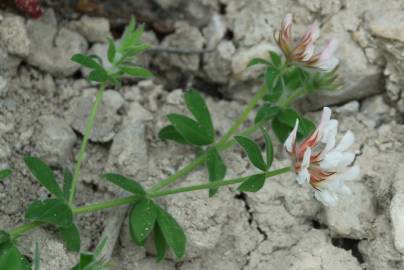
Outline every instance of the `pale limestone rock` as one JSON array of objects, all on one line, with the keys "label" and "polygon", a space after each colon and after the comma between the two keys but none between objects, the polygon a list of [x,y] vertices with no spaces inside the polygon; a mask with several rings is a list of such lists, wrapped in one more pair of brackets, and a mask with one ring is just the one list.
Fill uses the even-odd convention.
[{"label": "pale limestone rock", "polygon": [[34,139],[36,143],[36,148],[38,152],[39,156],[45,158],[50,164],[55,166],[62,167],[66,166],[67,161],[72,157],[72,149],[77,138],[75,134],[71,128],[65,120],[56,117],[51,115],[43,116],[39,119],[40,124]]}]

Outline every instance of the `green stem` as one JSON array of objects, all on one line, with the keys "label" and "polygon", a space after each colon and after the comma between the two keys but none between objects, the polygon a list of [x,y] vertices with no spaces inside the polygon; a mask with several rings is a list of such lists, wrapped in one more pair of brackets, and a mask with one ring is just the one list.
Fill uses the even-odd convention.
[{"label": "green stem", "polygon": [[[229,141],[230,137],[234,135],[243,123],[247,120],[248,116],[265,94],[266,92],[266,87],[264,84],[258,91],[246,107],[243,112],[233,125],[217,143],[216,146],[219,150],[223,150],[235,144],[234,140]],[[174,174],[164,179],[150,189],[150,193],[151,192],[157,191],[175,182],[180,178],[185,176],[199,166],[205,162],[207,155],[204,153],[183,168],[179,170]],[[257,130],[260,126],[255,125],[245,130],[241,135],[247,135],[252,133]]]},{"label": "green stem", "polygon": [[88,142],[92,132],[97,111],[102,101],[106,85],[106,83],[102,83],[97,93],[96,98],[94,102],[87,120],[83,140],[81,144],[74,171],[72,183],[68,201],[71,206],[74,200],[75,193],[77,184],[80,174],[81,165],[85,158],[85,153]]},{"label": "green stem", "polygon": [[9,232],[11,239],[14,239],[20,235],[21,235],[38,227],[42,225],[44,223],[40,222],[33,222],[25,224],[24,224],[9,231]]},{"label": "green stem", "polygon": [[116,207],[133,203],[140,198],[138,195],[132,195],[130,196],[114,199],[107,201],[93,204],[75,208],[71,209],[74,214],[79,214],[93,212],[97,211]]},{"label": "green stem", "polygon": [[267,92],[267,87],[265,83],[258,91],[255,95],[250,101],[240,116],[235,122],[232,126],[223,136],[217,143],[216,145],[219,146],[226,143],[237,131],[241,126],[247,119],[250,113],[255,107],[257,104],[264,96]]},{"label": "green stem", "polygon": [[[206,189],[217,188],[223,186],[231,185],[241,183],[253,175],[249,175],[251,176],[248,176],[237,178],[232,179],[201,184],[173,189],[149,193],[148,196],[152,198],[175,194],[180,193],[189,192],[193,191]],[[265,173],[266,177],[271,177],[291,171],[291,167],[288,167],[290,166],[275,170]]]},{"label": "green stem", "polygon": [[[226,180],[221,181],[195,185],[173,189],[163,191],[149,192],[147,197],[153,198],[180,193],[189,192],[199,190],[215,188],[223,186],[231,185],[243,182],[251,176],[249,176]],[[136,202],[140,198],[137,194],[125,197],[111,200],[75,208],[72,209],[73,214],[80,214],[98,211],[116,207],[130,204]],[[13,239],[44,224],[45,223],[39,222],[32,222],[18,227],[11,230],[9,232],[12,238]],[[266,173],[266,178],[271,177],[291,171],[291,167],[285,167],[280,169],[274,170]]]}]

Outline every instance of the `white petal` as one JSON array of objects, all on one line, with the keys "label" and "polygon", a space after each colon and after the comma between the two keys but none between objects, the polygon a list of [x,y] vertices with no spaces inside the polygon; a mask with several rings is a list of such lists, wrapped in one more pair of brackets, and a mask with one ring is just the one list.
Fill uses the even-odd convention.
[{"label": "white petal", "polygon": [[337,178],[341,180],[339,181],[350,181],[358,179],[360,175],[360,170],[359,166],[356,165],[349,168],[349,169],[342,173],[336,175],[335,177],[339,177]]},{"label": "white petal", "polygon": [[345,167],[349,165],[353,162],[355,158],[355,154],[350,152],[342,152],[341,155],[340,159],[338,163],[338,166]]},{"label": "white petal", "polygon": [[304,54],[303,61],[308,61],[312,57],[314,53],[315,47],[313,44],[311,44],[305,49]]},{"label": "white petal", "polygon": [[333,151],[326,153],[323,159],[320,163],[320,167],[325,170],[329,170],[338,167],[339,164],[343,157],[341,152]]},{"label": "white petal", "polygon": [[292,22],[293,19],[292,14],[288,13],[290,14],[287,14],[284,18],[282,22],[281,27],[284,28],[288,27]]},{"label": "white petal", "polygon": [[348,130],[340,141],[336,148],[337,151],[342,151],[340,152],[347,150],[354,142],[354,133],[349,130]]},{"label": "white petal", "polygon": [[339,190],[339,192],[340,192],[346,195],[351,195],[352,193],[351,189],[347,186],[346,185],[342,185]]},{"label": "white petal", "polygon": [[320,167],[325,170],[336,169],[339,167],[345,167],[349,165],[353,162],[355,158],[355,154],[354,153],[346,152],[341,152],[334,150],[332,150],[324,155],[323,159],[320,163]]},{"label": "white petal", "polygon": [[309,183],[310,179],[310,175],[307,169],[306,168],[302,168],[298,174],[296,178],[296,180],[300,185],[304,185],[308,183]]},{"label": "white petal", "polygon": [[291,153],[293,151],[293,147],[295,144],[296,138],[299,122],[299,121],[300,120],[296,119],[295,127],[289,135],[284,144],[285,147],[288,152]]},{"label": "white petal", "polygon": [[304,168],[308,168],[310,164],[311,152],[312,154],[311,148],[309,147],[307,147],[304,153],[302,162],[301,167]]},{"label": "white petal", "polygon": [[331,138],[329,137],[334,137],[334,141],[337,134],[338,126],[338,121],[334,119],[330,119],[326,124],[322,135],[322,142],[327,143],[327,139],[328,140]]},{"label": "white petal", "polygon": [[320,191],[318,190],[315,191],[315,195],[316,199],[323,203],[324,205],[329,206],[335,206],[337,202],[337,197],[333,194],[327,190],[326,191],[325,189]]}]

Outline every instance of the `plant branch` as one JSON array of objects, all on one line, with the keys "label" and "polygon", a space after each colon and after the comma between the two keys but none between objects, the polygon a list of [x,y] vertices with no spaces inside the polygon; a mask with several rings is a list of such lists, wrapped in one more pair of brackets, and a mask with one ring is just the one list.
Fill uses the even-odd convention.
[{"label": "plant branch", "polygon": [[[155,198],[174,194],[214,188],[241,183],[249,178],[252,175],[248,176],[221,181],[195,185],[173,189],[161,191],[151,192],[148,193],[148,197]],[[130,196],[114,199],[107,201],[83,206],[71,209],[74,215],[81,214],[99,211],[133,203],[134,203],[141,197],[138,195],[132,195]],[[12,238],[13,239],[44,224],[44,223],[35,221],[35,222],[28,223],[10,230],[9,232]],[[266,175],[267,178],[286,173],[291,171],[291,167],[285,167],[283,168],[267,172]]]},{"label": "plant branch", "polygon": [[[230,147],[235,144],[234,140],[229,141],[230,137],[234,135],[240,127],[247,119],[249,114],[254,108],[262,97],[266,94],[266,87],[264,84],[259,90],[244,110],[243,112],[233,125],[219,141],[216,145],[219,150],[223,150]],[[205,152],[198,157],[190,163],[178,171],[174,174],[164,179],[155,185],[150,189],[150,193],[151,192],[157,191],[175,182],[180,178],[185,176],[199,166],[205,162],[207,157]],[[239,135],[248,135],[252,133],[258,129],[260,125],[254,125],[247,129]]]},{"label": "plant branch", "polygon": [[71,206],[74,200],[75,193],[77,184],[80,174],[81,165],[85,158],[85,153],[88,142],[92,132],[97,111],[102,101],[106,85],[106,83],[102,83],[100,86],[88,117],[85,129],[83,140],[81,144],[74,171],[72,183],[68,201]]}]

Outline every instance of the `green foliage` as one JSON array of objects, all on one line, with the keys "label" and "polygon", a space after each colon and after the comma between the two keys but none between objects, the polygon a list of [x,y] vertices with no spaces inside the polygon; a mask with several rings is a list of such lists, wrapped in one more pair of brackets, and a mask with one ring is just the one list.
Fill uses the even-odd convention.
[{"label": "green foliage", "polygon": [[157,208],[151,200],[144,198],[134,205],[131,211],[129,225],[130,223],[131,236],[135,239],[133,239],[136,244],[143,244],[146,240],[153,229],[157,218]]},{"label": "green foliage", "polygon": [[186,235],[181,227],[171,215],[164,210],[158,206],[157,222],[159,227],[166,242],[168,247],[170,247],[178,259],[183,257],[185,253],[186,243]]},{"label": "green foliage", "polygon": [[271,166],[274,158],[273,147],[272,142],[270,137],[267,131],[263,128],[261,128],[265,142],[266,158],[267,171]]},{"label": "green foliage", "polygon": [[63,200],[59,199],[47,199],[40,201],[36,201],[29,205],[28,209],[27,209],[25,217],[32,221],[38,221],[62,227],[68,227],[72,224],[73,220],[73,215],[71,210],[69,206]]},{"label": "green foliage", "polygon": [[292,109],[288,108],[280,111],[277,116],[273,119],[272,124],[272,128],[281,143],[283,143],[293,129],[295,125],[297,119],[299,119],[299,126],[297,135],[298,139],[306,138],[313,132],[315,128],[315,124],[309,119],[304,117],[297,112]]},{"label": "green foliage", "polygon": [[71,172],[67,169],[65,169],[64,172],[63,192],[65,201],[67,202],[69,199],[70,193],[73,192],[72,187],[73,180],[73,176]]},{"label": "green foliage", "polygon": [[131,237],[135,245],[143,246],[153,230],[155,248],[158,262],[162,260],[166,254],[167,248],[171,248],[177,258],[181,258],[185,254],[186,238],[185,233],[181,227],[171,215],[154,203],[151,199],[144,198],[136,203],[135,203],[129,214],[129,228]]},{"label": "green foliage", "polygon": [[176,143],[184,144],[188,144],[188,143],[185,139],[177,130],[173,125],[168,125],[160,130],[158,135],[160,139],[165,140],[172,140],[178,142]]},{"label": "green foliage", "polygon": [[192,89],[188,91],[187,91],[184,96],[185,103],[188,109],[199,123],[207,130],[210,136],[214,138],[214,130],[212,121],[211,116],[205,101],[198,91]]},{"label": "green foliage", "polygon": [[266,103],[262,106],[261,106],[257,112],[254,122],[255,122],[255,124],[263,122],[266,122],[272,119],[279,113],[280,109],[279,107],[272,105],[268,103]]},{"label": "green foliage", "polygon": [[[227,168],[216,147],[210,147],[207,152],[207,156],[206,163],[208,168],[209,176],[209,181],[212,182],[223,180],[226,174],[226,172]],[[209,197],[213,196],[217,192],[218,188],[211,188],[213,189],[209,189]]]},{"label": "green foliage", "polygon": [[275,67],[280,68],[281,68],[282,64],[282,60],[281,55],[273,51],[269,51],[270,57],[272,61],[272,63]]},{"label": "green foliage", "polygon": [[1,181],[10,176],[12,173],[11,169],[3,169],[5,170],[0,170],[0,181]]},{"label": "green foliage", "polygon": [[133,180],[121,175],[113,173],[108,173],[103,175],[103,178],[112,183],[127,191],[132,192],[130,193],[136,194],[142,196],[146,194],[145,190],[143,188],[140,184]]},{"label": "green foliage", "polygon": [[59,198],[63,198],[64,196],[63,192],[62,191],[56,181],[56,179],[53,173],[53,172],[48,165],[47,165],[41,160],[35,157],[25,157],[24,160],[26,165],[34,176],[39,182],[42,186],[43,186],[50,192]]},{"label": "green foliage", "polygon": [[264,186],[266,177],[265,174],[259,174],[251,176],[241,184],[238,188],[239,191],[242,192],[256,192],[258,191]]},{"label": "green foliage", "polygon": [[154,75],[151,72],[144,68],[134,65],[137,56],[148,48],[149,44],[142,43],[141,38],[143,31],[143,26],[136,28],[136,23],[134,18],[132,18],[130,23],[126,28],[120,42],[116,44],[112,39],[108,39],[108,45],[107,58],[111,68],[107,69],[101,60],[97,61],[97,56],[94,56],[82,54],[76,54],[70,59],[73,61],[86,68],[91,70],[87,80],[103,83],[108,81],[116,85],[120,85],[121,78],[125,74],[139,78],[148,78]]},{"label": "green foliage", "polygon": [[94,252],[95,253],[84,252],[80,254],[80,261],[70,270],[107,270],[108,268],[107,262],[102,258],[102,253],[105,247],[107,242],[107,238],[103,238],[99,243],[96,248]]},{"label": "green foliage", "polygon": [[167,115],[168,119],[175,128],[188,143],[201,146],[206,145],[213,143],[214,139],[206,128],[200,123],[186,116],[178,114],[171,114]]},{"label": "green foliage", "polygon": [[59,230],[59,234],[61,238],[64,242],[66,247],[68,250],[77,252],[80,251],[81,242],[80,239],[80,233],[77,227],[74,223],[72,223],[67,227],[60,227]]},{"label": "green foliage", "polygon": [[156,260],[159,262],[163,260],[165,256],[167,249],[167,243],[161,230],[161,229],[157,222],[155,225],[154,232],[154,242],[156,253]]},{"label": "green foliage", "polygon": [[31,268],[27,260],[26,259],[20,252],[15,245],[11,240],[1,243],[0,246],[0,269],[21,270],[31,270]]},{"label": "green foliage", "polygon": [[242,136],[235,136],[235,139],[238,143],[245,151],[251,163],[257,168],[263,171],[265,171],[268,169],[267,165],[264,160],[259,145],[250,139],[246,137]]},{"label": "green foliage", "polygon": [[171,125],[169,125],[160,130],[159,135],[160,139],[166,139],[175,141],[181,144],[190,144],[200,146],[208,145],[213,143],[215,139],[215,132],[212,121],[211,116],[205,101],[198,91],[191,89],[185,93],[184,97],[185,103],[188,109],[192,114],[194,116],[195,120],[187,116],[178,114],[171,114],[167,115],[167,119],[170,121]]}]

